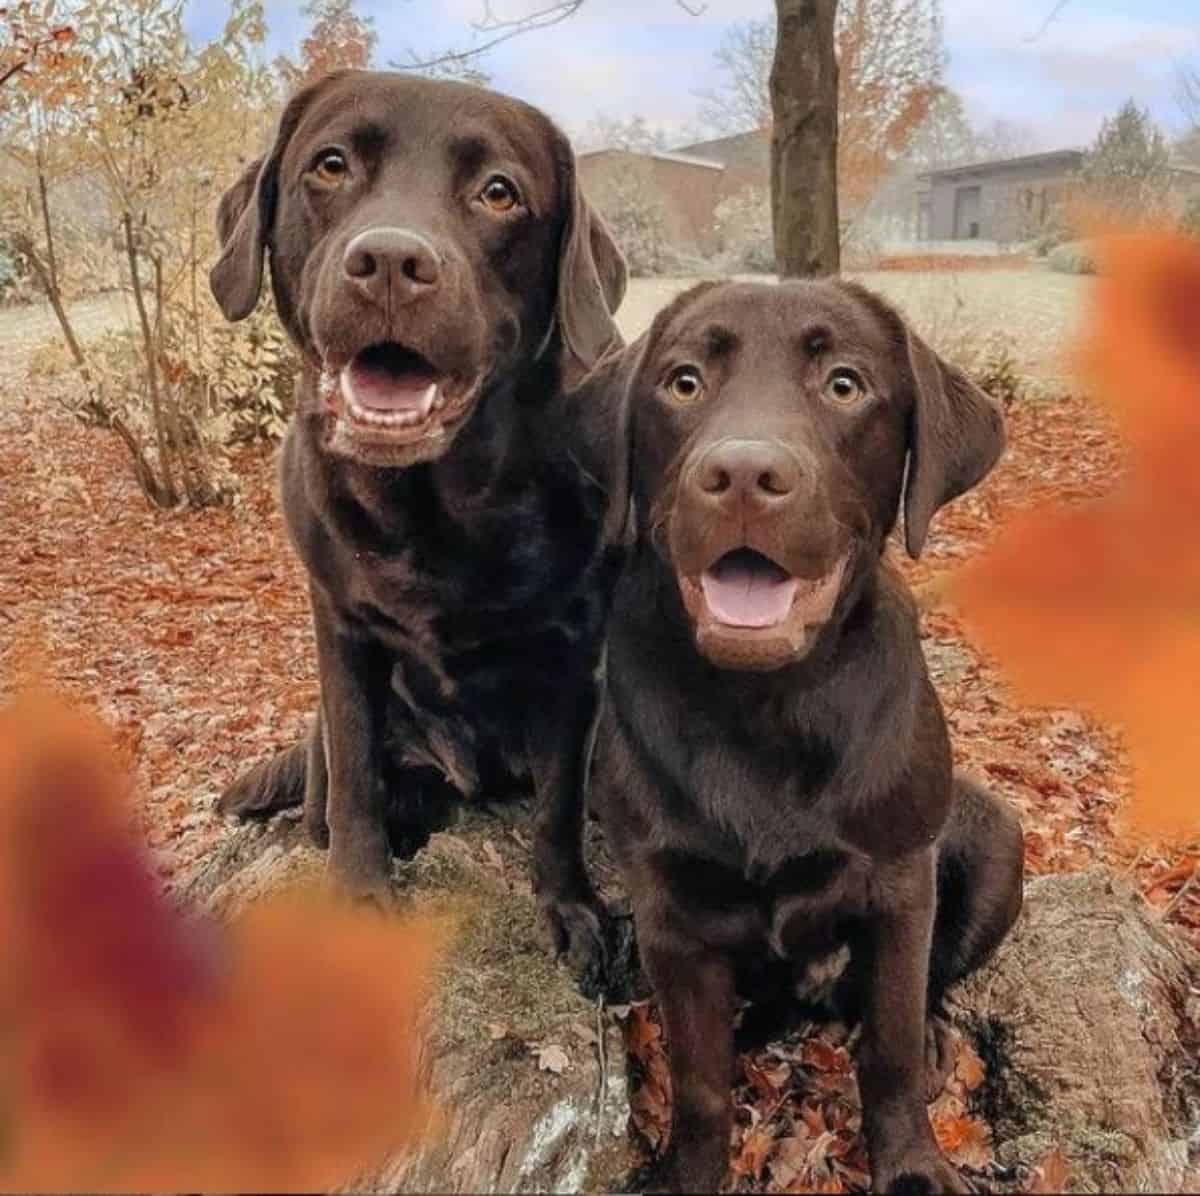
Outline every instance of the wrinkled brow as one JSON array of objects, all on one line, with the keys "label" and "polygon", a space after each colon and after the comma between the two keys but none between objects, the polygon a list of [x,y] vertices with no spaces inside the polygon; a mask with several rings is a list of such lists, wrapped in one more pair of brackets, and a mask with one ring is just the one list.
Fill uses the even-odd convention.
[{"label": "wrinkled brow", "polygon": [[385,147],[388,140],[388,132],[382,123],[369,120],[355,126],[351,131],[349,140],[356,154],[362,157],[370,157],[380,154]]},{"label": "wrinkled brow", "polygon": [[730,355],[739,345],[739,339],[733,331],[721,325],[711,324],[704,328],[701,339],[706,357],[719,358]]},{"label": "wrinkled brow", "polygon": [[481,167],[484,162],[495,155],[495,149],[486,138],[478,134],[470,134],[451,138],[447,147],[452,160],[469,173]]},{"label": "wrinkled brow", "polygon": [[815,358],[822,353],[828,351],[835,339],[832,328],[825,322],[814,322],[803,329],[795,336],[794,342],[806,356]]}]

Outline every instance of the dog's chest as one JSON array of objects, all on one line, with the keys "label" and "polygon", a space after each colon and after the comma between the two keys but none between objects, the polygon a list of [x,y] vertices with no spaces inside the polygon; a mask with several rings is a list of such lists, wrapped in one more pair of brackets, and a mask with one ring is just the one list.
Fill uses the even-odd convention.
[{"label": "dog's chest", "polygon": [[792,857],[771,871],[731,855],[721,858],[676,850],[656,852],[653,864],[669,891],[673,905],[698,937],[719,949],[802,964],[835,953],[847,937],[847,926],[865,910],[869,867],[858,855],[836,849],[819,849]]},{"label": "dog's chest", "polygon": [[338,610],[389,655],[393,661],[388,725],[392,752],[397,760],[413,767],[433,767],[463,794],[475,792],[496,767],[507,775],[520,774],[530,721],[549,708],[570,678],[590,679],[601,649],[604,605],[597,572],[594,520],[575,495],[532,483],[477,520],[468,531],[434,511],[416,495],[409,508],[394,511],[386,537],[367,532],[331,538],[332,555],[312,550],[305,558]]}]

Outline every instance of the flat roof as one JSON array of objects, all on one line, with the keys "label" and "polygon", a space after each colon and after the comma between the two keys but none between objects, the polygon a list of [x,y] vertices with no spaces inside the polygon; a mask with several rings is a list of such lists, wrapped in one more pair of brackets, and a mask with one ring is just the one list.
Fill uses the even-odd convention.
[{"label": "flat roof", "polygon": [[1007,158],[982,160],[957,166],[943,168],[922,173],[921,178],[945,177],[960,174],[978,173],[987,171],[1037,165],[1048,165],[1058,162],[1064,165],[1082,162],[1085,151],[1076,147]]},{"label": "flat roof", "polygon": [[631,150],[620,147],[607,147],[602,149],[587,151],[578,155],[580,159],[606,154],[623,154],[629,156],[665,161],[720,171],[725,169],[724,164],[708,159],[665,151],[645,151]]}]

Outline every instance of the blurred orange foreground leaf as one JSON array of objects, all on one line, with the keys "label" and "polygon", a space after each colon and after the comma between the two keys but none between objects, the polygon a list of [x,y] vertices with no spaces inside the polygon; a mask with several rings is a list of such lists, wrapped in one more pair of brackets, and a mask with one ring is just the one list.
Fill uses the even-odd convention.
[{"label": "blurred orange foreground leaf", "polygon": [[968,622],[1009,671],[1026,701],[1087,706],[1125,728],[1134,764],[1137,793],[1132,813],[1141,830],[1171,833],[1194,832],[1200,825],[1200,460],[1200,242],[1164,234],[1148,233],[1111,238],[1104,243],[1090,318],[1078,355],[1082,380],[1111,405],[1129,449],[1129,469],[1106,498],[1095,503],[1030,510],[1012,521],[989,551],[962,571],[954,587]]},{"label": "blurred orange foreground leaf", "polygon": [[314,1191],[336,1186],[410,1140],[427,1121],[417,1080],[422,1014],[441,939],[440,924],[432,920],[401,920],[331,907],[311,896],[261,904],[227,927],[188,917],[162,897],[128,821],[126,783],[102,728],[50,698],[32,695],[0,714],[0,1189],[15,1191]]}]

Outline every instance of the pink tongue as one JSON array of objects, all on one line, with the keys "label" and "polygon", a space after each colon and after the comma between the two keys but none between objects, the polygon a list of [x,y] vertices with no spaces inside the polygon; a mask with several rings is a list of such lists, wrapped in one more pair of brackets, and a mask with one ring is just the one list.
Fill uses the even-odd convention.
[{"label": "pink tongue", "polygon": [[785,575],[782,570],[768,569],[725,560],[701,575],[701,587],[710,613],[720,622],[727,625],[750,628],[762,628],[776,625],[784,621],[790,612],[798,585],[797,579]]},{"label": "pink tongue", "polygon": [[394,371],[380,366],[364,363],[356,359],[343,371],[343,386],[359,406],[372,410],[388,412],[416,412],[427,417],[437,394],[436,376],[427,371],[419,370]]}]

